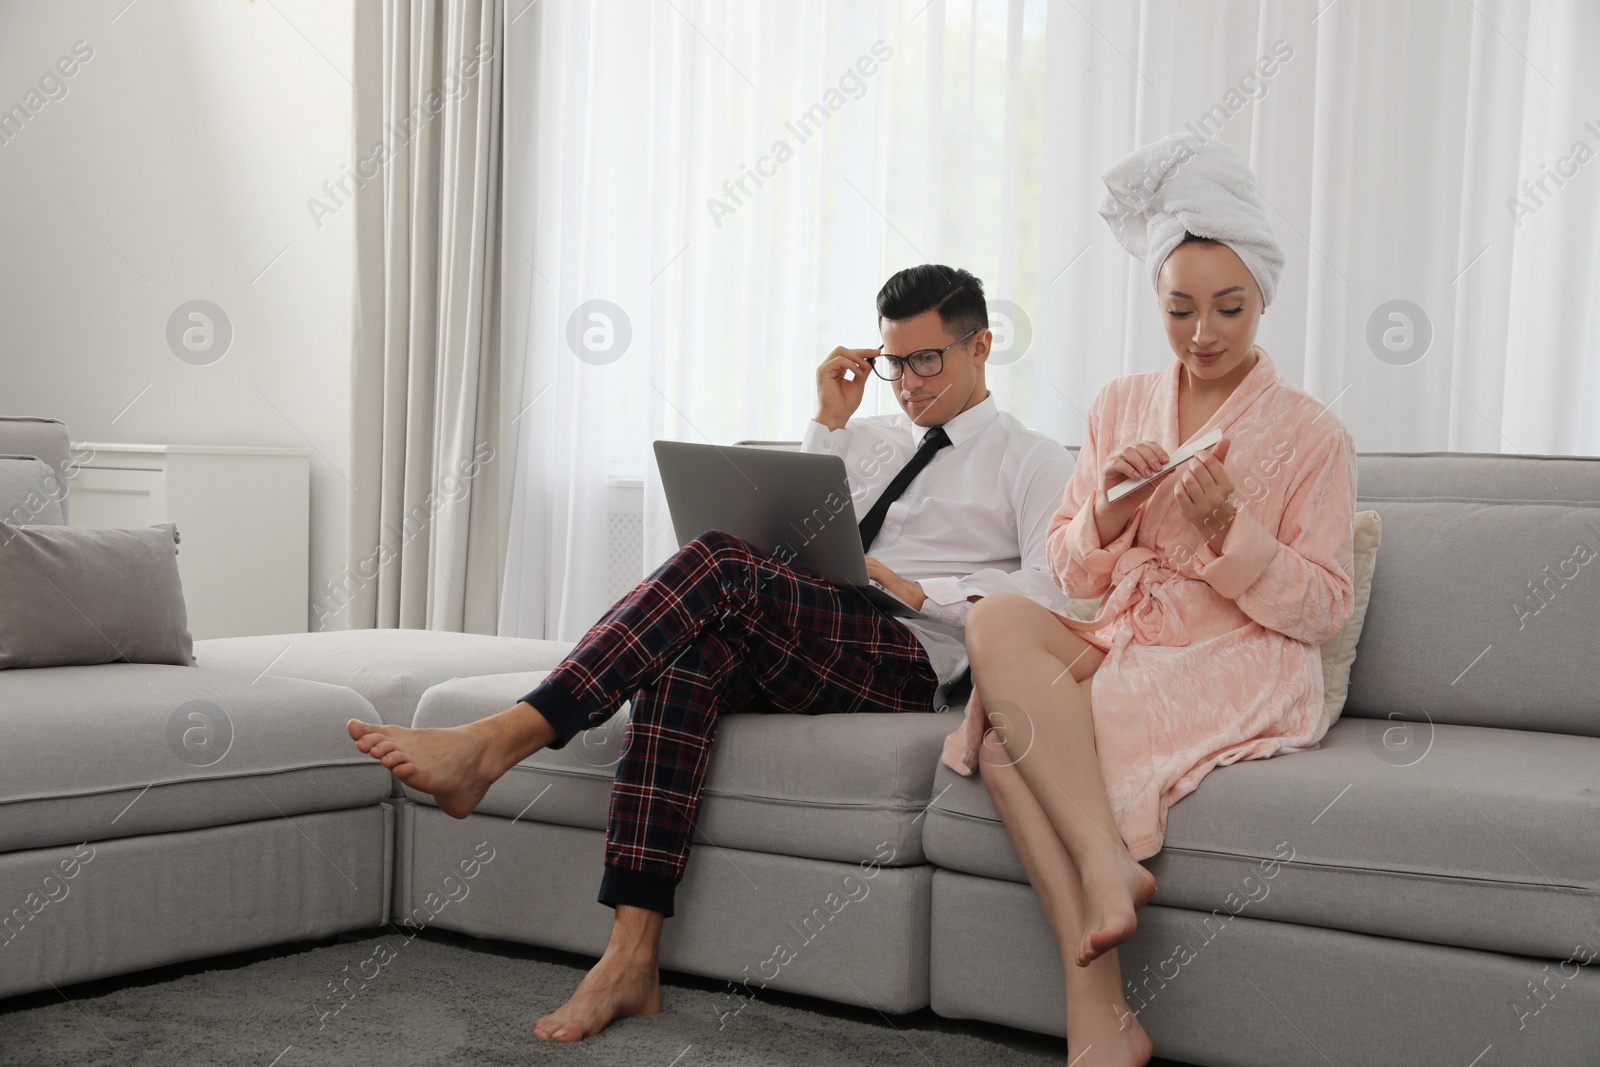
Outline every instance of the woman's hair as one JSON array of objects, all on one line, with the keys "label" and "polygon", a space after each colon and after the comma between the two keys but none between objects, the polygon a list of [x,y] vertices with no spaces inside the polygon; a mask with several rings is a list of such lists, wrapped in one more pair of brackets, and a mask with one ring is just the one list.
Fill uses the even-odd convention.
[{"label": "woman's hair", "polygon": [[1213,238],[1199,236],[1191,232],[1186,231],[1184,236],[1177,247],[1189,244],[1221,245],[1223,242]]},{"label": "woman's hair", "polygon": [[902,321],[936,309],[943,327],[952,336],[961,336],[973,330],[988,328],[989,320],[981,280],[965,270],[937,264],[923,264],[898,271],[884,285],[876,298],[879,321]]}]

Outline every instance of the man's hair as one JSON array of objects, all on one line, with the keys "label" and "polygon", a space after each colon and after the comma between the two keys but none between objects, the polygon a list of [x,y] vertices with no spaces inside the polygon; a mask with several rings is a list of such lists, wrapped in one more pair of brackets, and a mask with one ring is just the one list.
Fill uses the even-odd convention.
[{"label": "man's hair", "polygon": [[972,330],[988,328],[989,319],[981,280],[966,270],[937,264],[924,264],[900,270],[884,284],[877,297],[878,320],[903,321],[936,309],[943,327],[951,337],[960,337]]}]

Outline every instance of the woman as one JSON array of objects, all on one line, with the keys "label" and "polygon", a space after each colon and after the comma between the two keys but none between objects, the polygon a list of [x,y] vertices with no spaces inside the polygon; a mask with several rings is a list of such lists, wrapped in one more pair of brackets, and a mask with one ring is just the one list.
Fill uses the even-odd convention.
[{"label": "woman", "polygon": [[[1135,911],[1154,893],[1155,880],[1139,862],[1161,848],[1167,810],[1216,766],[1314,747],[1326,731],[1319,644],[1339,631],[1352,609],[1355,452],[1350,434],[1322,403],[1286,382],[1254,340],[1261,314],[1272,299],[1283,261],[1247,167],[1225,146],[1173,136],[1133,153],[1104,176],[1111,194],[1101,212],[1126,248],[1146,261],[1176,361],[1165,370],[1115,379],[1100,392],[1089,411],[1087,436],[1049,538],[1051,573],[1070,596],[1106,597],[1095,620],[1066,619],[1017,594],[986,598],[968,615],[967,639],[975,686],[967,726],[947,742],[946,761],[969,775],[976,762],[1049,922],[1065,965],[1069,1062],[1094,1047],[1080,1065],[1146,1063],[1152,1046],[1123,996],[1115,947],[1136,931]],[[1225,437],[1169,473],[1114,502],[1106,495],[1117,483],[1155,473],[1180,444],[1214,429]]]}]

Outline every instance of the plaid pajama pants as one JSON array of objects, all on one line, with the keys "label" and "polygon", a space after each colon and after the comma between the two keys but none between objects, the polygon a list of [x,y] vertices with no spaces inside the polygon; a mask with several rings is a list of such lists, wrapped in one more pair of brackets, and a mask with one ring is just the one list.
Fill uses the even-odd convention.
[{"label": "plaid pajama pants", "polygon": [[545,681],[525,697],[556,729],[558,749],[582,731],[604,722],[630,697],[631,713],[611,793],[601,903],[634,905],[672,915],[675,890],[684,870],[719,714],[738,711],[827,712],[931,712],[937,680],[922,646],[908,630],[858,596],[786,564],[732,536],[714,530],[693,539],[607,613]]}]

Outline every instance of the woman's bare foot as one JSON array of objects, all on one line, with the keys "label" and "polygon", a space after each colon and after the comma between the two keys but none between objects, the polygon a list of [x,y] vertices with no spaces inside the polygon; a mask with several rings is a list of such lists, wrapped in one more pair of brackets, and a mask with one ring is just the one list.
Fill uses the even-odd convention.
[{"label": "woman's bare foot", "polygon": [[1137,929],[1136,910],[1148,901],[1156,889],[1156,881],[1146,868],[1124,853],[1116,857],[1104,876],[1093,877],[1086,872],[1083,877],[1084,935],[1075,959],[1077,966],[1085,967],[1103,953],[1130,939]]},{"label": "woman's bare foot", "polygon": [[1119,998],[1119,1004],[1087,1006],[1068,1011],[1068,1067],[1144,1067],[1153,1056],[1153,1043],[1125,1002]]},{"label": "woman's bare foot", "polygon": [[346,726],[358,749],[378,760],[405,784],[433,796],[438,807],[447,814],[463,820],[475,810],[495,780],[509,768],[504,755],[497,752],[492,734],[477,723],[451,728],[411,728],[374,724],[352,719]]},{"label": "woman's bare foot", "polygon": [[639,1015],[658,1014],[661,1010],[658,961],[662,914],[624,905],[618,908],[617,922],[603,956],[581,982],[566,1004],[536,1022],[533,1032],[538,1039],[572,1042],[592,1036],[616,1019]]}]

